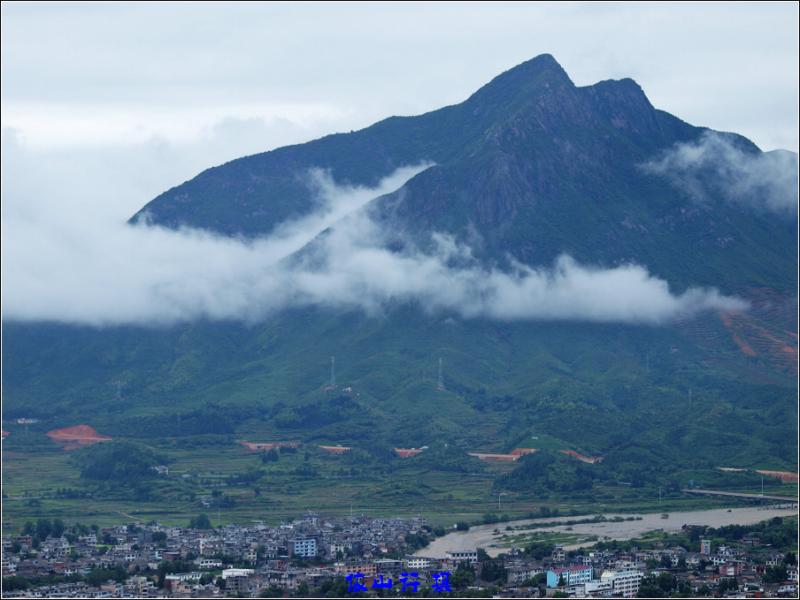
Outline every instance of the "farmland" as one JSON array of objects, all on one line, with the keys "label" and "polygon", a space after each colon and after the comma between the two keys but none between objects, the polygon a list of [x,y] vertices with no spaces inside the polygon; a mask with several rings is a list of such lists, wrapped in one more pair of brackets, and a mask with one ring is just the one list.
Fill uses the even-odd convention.
[{"label": "farmland", "polygon": [[[512,472],[515,463],[486,463],[464,456],[467,467],[448,471],[446,465],[439,468],[422,454],[408,458],[377,459],[360,449],[340,456],[327,454],[314,445],[280,449],[270,461],[265,453],[252,453],[230,436],[200,436],[193,438],[174,438],[144,445],[167,459],[170,473],[127,484],[91,480],[81,477],[77,457],[88,450],[64,451],[45,436],[30,432],[3,441],[4,503],[4,530],[19,530],[26,520],[44,517],[104,525],[133,520],[183,524],[198,513],[207,512],[214,521],[245,523],[255,520],[274,522],[297,515],[299,508],[332,514],[365,513],[374,516],[408,516],[422,514],[436,524],[449,525],[457,521],[477,522],[492,513],[518,518],[540,510],[558,509],[563,514],[592,514],[606,510],[629,511],[686,510],[731,505],[731,500],[686,496],[678,490],[663,491],[660,503],[657,489],[648,486],[637,488],[600,482],[589,492],[535,494],[520,492],[503,492],[499,510],[495,479]],[[796,494],[797,487],[769,479],[764,488],[767,493]],[[703,473],[688,473],[684,476],[702,479]],[[432,448],[428,452],[436,453],[442,449]]]}]

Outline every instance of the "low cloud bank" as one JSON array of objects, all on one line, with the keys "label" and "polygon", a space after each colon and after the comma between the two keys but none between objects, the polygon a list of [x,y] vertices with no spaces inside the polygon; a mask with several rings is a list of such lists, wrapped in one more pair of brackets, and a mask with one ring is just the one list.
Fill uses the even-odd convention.
[{"label": "low cloud bank", "polygon": [[754,154],[741,149],[734,144],[731,136],[707,131],[697,142],[679,144],[656,159],[642,166],[646,171],[668,177],[674,185],[698,200],[706,200],[711,192],[720,192],[725,199],[755,208],[793,216],[797,214],[798,204],[798,156],[794,153],[782,150]]},{"label": "low cloud bank", "polygon": [[[378,315],[390,305],[409,302],[428,312],[445,311],[467,318],[518,319],[564,319],[602,322],[659,323],[713,309],[743,309],[744,303],[709,289],[691,289],[679,295],[671,293],[666,282],[650,275],[644,267],[630,264],[604,269],[581,265],[564,255],[551,266],[535,268],[518,263],[510,272],[485,268],[472,259],[470,248],[445,235],[434,235],[435,249],[426,253],[412,247],[399,253],[385,249],[386,233],[360,209],[375,196],[394,190],[428,165],[399,169],[374,188],[337,186],[327,172],[311,171],[308,182],[320,200],[315,213],[282,226],[267,238],[247,242],[192,229],[172,230],[141,224],[132,227],[118,220],[93,219],[84,214],[67,210],[45,211],[11,204],[2,221],[3,319],[26,321],[49,320],[90,325],[167,324],[200,319],[256,321],[284,309],[307,306],[360,309]],[[315,250],[284,261],[313,240]]]}]

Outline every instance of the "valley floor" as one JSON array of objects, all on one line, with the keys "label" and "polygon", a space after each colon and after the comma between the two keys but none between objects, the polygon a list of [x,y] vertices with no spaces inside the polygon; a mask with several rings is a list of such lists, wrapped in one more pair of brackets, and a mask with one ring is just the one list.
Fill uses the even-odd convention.
[{"label": "valley floor", "polygon": [[[476,522],[489,516],[515,518],[557,510],[562,515],[590,515],[608,512],[673,512],[758,504],[760,500],[691,495],[676,489],[659,491],[651,487],[636,488],[623,485],[596,485],[588,492],[539,495],[511,492],[499,496],[492,486],[497,476],[510,471],[514,465],[487,463],[484,471],[472,473],[438,470],[421,465],[413,459],[397,459],[383,472],[356,466],[346,458],[305,450],[283,454],[274,462],[265,462],[263,457],[229,441],[216,443],[186,440],[182,445],[167,441],[158,449],[170,455],[169,473],[129,485],[112,482],[93,482],[81,477],[74,453],[49,446],[12,449],[5,440],[3,456],[3,534],[19,531],[26,521],[47,518],[105,526],[131,521],[157,521],[167,524],[184,525],[194,516],[206,512],[214,523],[247,523],[257,519],[274,523],[307,510],[343,515],[352,513],[374,516],[423,516],[436,525],[451,526],[457,521]],[[764,494],[797,499],[797,485],[770,479],[765,483]],[[730,491],[760,493],[752,489],[735,489]]]}]

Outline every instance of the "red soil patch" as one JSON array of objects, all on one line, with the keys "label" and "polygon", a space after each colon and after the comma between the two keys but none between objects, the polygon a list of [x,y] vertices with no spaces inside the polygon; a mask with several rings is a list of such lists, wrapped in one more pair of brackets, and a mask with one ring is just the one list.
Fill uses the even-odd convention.
[{"label": "red soil patch", "polygon": [[780,312],[773,314],[766,311],[766,306],[760,306],[756,300],[750,313],[728,312],[719,313],[722,322],[743,354],[750,357],[760,357],[768,363],[782,370],[788,370],[792,373],[797,373],[797,334],[785,329],[785,320],[793,318]]},{"label": "red soil patch", "polygon": [[287,447],[294,448],[299,447],[299,442],[288,442],[284,441],[261,443],[255,443],[242,440],[238,442],[252,452],[267,451],[277,448]]},{"label": "red soil patch", "polygon": [[761,470],[756,470],[756,473],[767,476],[776,478],[780,480],[785,483],[798,483],[798,473],[794,472],[781,471]]},{"label": "red soil patch", "polygon": [[572,450],[561,450],[561,454],[562,453],[569,456],[581,461],[589,464],[593,464],[601,462],[605,458],[601,456],[593,457],[587,456],[576,452]]},{"label": "red soil patch", "polygon": [[343,454],[351,450],[351,448],[337,445],[338,446],[328,446],[320,445],[319,448],[326,452],[330,454],[339,455]]},{"label": "red soil patch", "polygon": [[504,454],[482,453],[478,453],[470,452],[469,455],[477,458],[484,461],[491,462],[513,462],[518,460],[521,455],[517,454]]},{"label": "red soil patch", "polygon": [[395,453],[402,458],[407,458],[415,456],[423,452],[423,449],[413,448],[394,448]]},{"label": "red soil patch", "polygon": [[733,331],[734,325],[731,317],[731,313],[724,313],[723,311],[720,315],[722,321],[726,328],[731,331],[732,337],[734,341],[743,353],[748,356],[753,357],[757,356],[757,354],[749,344],[736,333]]},{"label": "red soil patch", "polygon": [[757,356],[757,354],[749,344],[738,335],[734,333],[732,336],[734,341],[743,353],[748,356],[753,357]]},{"label": "red soil patch", "polygon": [[93,427],[86,425],[80,425],[71,427],[49,431],[46,435],[56,442],[62,445],[63,450],[67,451],[76,449],[101,442],[110,441],[111,437],[100,435]]},{"label": "red soil patch", "polygon": [[515,455],[522,456],[534,453],[538,451],[538,448],[516,448],[509,453]]}]

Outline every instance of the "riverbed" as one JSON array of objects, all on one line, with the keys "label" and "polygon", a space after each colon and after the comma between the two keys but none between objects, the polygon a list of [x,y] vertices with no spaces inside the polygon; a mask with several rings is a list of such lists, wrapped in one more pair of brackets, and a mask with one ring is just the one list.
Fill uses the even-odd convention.
[{"label": "riverbed", "polygon": [[[589,518],[593,515],[527,519],[471,527],[469,531],[450,533],[433,541],[430,545],[418,551],[417,556],[444,558],[447,552],[473,551],[479,547],[484,548],[490,556],[495,556],[509,549],[507,543],[499,538],[504,535],[514,535],[533,532],[562,532],[583,537],[597,536],[598,541],[609,540],[626,540],[640,537],[650,531],[661,529],[667,532],[679,532],[684,525],[703,525],[715,528],[732,524],[749,525],[778,516],[783,517],[798,515],[798,508],[758,507],[739,507],[668,513],[667,519],[660,513],[637,513],[633,514],[607,513],[603,515],[609,519],[620,517],[624,519],[636,516],[637,520],[609,521],[571,525],[555,525],[539,529],[506,531],[507,526],[517,527],[531,524],[572,521]],[[592,545],[592,541],[576,544],[564,544],[565,549]]]}]

